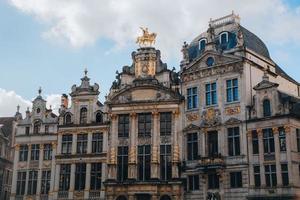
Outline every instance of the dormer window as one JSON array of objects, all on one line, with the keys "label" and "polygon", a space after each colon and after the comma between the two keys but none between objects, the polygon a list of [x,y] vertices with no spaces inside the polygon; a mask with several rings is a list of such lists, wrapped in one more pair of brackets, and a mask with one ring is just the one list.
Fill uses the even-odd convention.
[{"label": "dormer window", "polygon": [[96,115],[96,123],[103,123],[103,117],[101,112],[98,112]]},{"label": "dormer window", "polygon": [[71,119],[71,115],[68,113],[67,113],[64,118],[66,118],[64,120],[65,124],[71,124],[72,123]]},{"label": "dormer window", "polygon": [[199,48],[200,52],[203,52],[205,49],[206,43],[206,39],[203,39],[199,40]]},{"label": "dormer window", "polygon": [[270,100],[269,99],[265,99],[263,102],[263,115],[264,117],[268,117],[271,116],[271,109]]},{"label": "dormer window", "polygon": [[36,112],[39,113],[40,113],[40,108],[37,108]]},{"label": "dormer window", "polygon": [[221,46],[222,44],[226,44],[230,41],[229,40],[228,32],[225,32],[221,33],[219,38]]},{"label": "dormer window", "polygon": [[87,108],[83,107],[82,109],[81,107],[80,114],[80,124],[86,124],[87,122]]},{"label": "dormer window", "polygon": [[41,123],[38,121],[37,120],[34,124],[34,134],[39,134],[41,126]]}]

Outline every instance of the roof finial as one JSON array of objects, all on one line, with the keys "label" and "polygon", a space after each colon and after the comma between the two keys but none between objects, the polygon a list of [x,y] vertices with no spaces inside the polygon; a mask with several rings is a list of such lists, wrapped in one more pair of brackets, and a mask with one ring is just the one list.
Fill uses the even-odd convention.
[{"label": "roof finial", "polygon": [[39,95],[41,95],[42,91],[42,88],[40,86],[38,91]]},{"label": "roof finial", "polygon": [[269,81],[269,78],[267,70],[268,71],[267,69],[262,70],[264,71],[264,74],[262,78],[264,81]]},{"label": "roof finial", "polygon": [[88,71],[86,67],[85,68],[84,73],[86,77],[87,75]]},{"label": "roof finial", "polygon": [[29,108],[28,106],[26,112],[29,112]]},{"label": "roof finial", "polygon": [[19,113],[20,107],[20,105],[17,105],[17,113]]}]

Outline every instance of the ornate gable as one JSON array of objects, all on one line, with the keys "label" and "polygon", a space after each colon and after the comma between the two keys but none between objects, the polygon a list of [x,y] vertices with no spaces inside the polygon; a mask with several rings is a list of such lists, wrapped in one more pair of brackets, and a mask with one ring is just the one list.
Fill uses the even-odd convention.
[{"label": "ornate gable", "polygon": [[192,131],[196,131],[200,130],[200,127],[196,125],[192,124],[190,124],[184,128],[183,131],[184,132]]}]

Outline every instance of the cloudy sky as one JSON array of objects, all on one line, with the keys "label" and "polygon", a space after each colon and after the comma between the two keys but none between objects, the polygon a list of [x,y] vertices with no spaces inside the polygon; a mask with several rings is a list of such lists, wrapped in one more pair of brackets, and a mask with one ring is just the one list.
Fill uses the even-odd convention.
[{"label": "cloudy sky", "polygon": [[140,32],[139,27],[144,26],[158,34],[156,45],[162,52],[163,59],[169,66],[178,68],[181,57],[180,49],[184,41],[188,42],[202,32],[206,31],[209,19],[216,18],[229,14],[233,10],[240,15],[242,24],[257,35],[267,44],[272,58],[288,73],[299,82],[300,78],[300,0],[294,0],[171,0],[152,1],[138,0],[4,0],[0,0],[0,116],[10,116],[15,113],[16,105],[20,104],[22,113],[37,94],[38,87],[42,86],[44,98],[57,110],[61,93],[69,93],[72,84],[79,84],[85,67],[87,67],[91,81],[99,83],[101,90],[100,99],[103,100],[109,89],[111,84],[115,77],[115,71],[120,70],[122,66],[131,64],[131,52],[136,49],[135,38]]}]

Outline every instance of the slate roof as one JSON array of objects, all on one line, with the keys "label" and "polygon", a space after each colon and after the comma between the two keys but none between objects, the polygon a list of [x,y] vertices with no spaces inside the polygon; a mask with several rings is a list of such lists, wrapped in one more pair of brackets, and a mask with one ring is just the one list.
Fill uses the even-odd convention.
[{"label": "slate roof", "polygon": [[3,132],[5,135],[6,136],[8,137],[12,132],[13,128],[13,121],[16,119],[13,117],[0,117],[0,124],[4,125],[1,128]]}]

